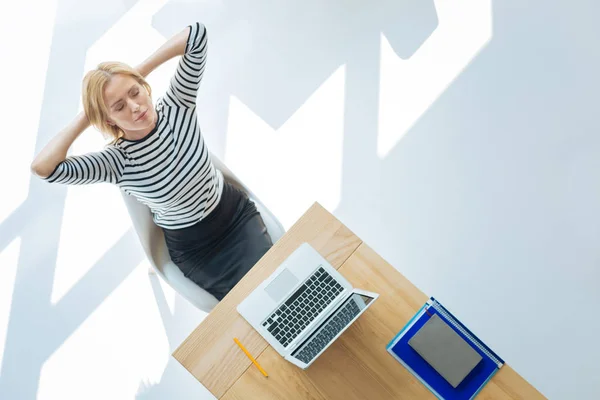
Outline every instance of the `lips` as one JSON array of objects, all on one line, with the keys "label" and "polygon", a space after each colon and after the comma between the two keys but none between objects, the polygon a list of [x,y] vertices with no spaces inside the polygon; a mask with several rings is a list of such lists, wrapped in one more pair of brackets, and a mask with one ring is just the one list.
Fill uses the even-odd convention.
[{"label": "lips", "polygon": [[145,117],[145,116],[147,112],[147,110],[145,111],[135,120],[138,121]]}]

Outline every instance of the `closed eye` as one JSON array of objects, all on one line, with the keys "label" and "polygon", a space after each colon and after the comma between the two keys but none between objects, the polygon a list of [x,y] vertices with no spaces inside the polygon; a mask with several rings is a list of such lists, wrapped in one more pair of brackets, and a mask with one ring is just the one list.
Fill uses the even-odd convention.
[{"label": "closed eye", "polygon": [[[134,97],[136,97],[139,93],[139,89],[135,88],[137,89],[133,92],[131,92],[131,96]],[[117,111],[121,111],[124,107],[123,103],[122,103],[116,108],[114,109]]]}]

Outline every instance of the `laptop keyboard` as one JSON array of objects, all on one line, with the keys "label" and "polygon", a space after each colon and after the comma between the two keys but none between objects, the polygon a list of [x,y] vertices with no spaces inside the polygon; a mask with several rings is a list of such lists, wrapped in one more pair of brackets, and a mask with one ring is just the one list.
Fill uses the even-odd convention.
[{"label": "laptop keyboard", "polygon": [[321,267],[313,273],[306,282],[297,289],[291,297],[267,318],[262,325],[285,347],[298,336],[306,326],[316,318],[322,310],[327,307],[344,288],[323,268]]},{"label": "laptop keyboard", "polygon": [[342,329],[348,325],[353,318],[361,312],[354,300],[352,300],[347,302],[344,306],[337,311],[332,318],[324,324],[320,330],[299,352],[295,352],[294,357],[307,364],[324,348],[328,345],[331,341]]}]

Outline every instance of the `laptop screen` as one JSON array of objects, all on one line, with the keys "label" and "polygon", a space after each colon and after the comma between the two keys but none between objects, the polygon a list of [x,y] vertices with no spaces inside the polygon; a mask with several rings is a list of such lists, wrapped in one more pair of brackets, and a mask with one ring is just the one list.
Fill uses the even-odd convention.
[{"label": "laptop screen", "polygon": [[307,339],[298,346],[291,355],[303,362],[308,363],[332,342],[333,338],[345,329],[351,322],[356,317],[375,299],[358,293],[354,293],[332,312]]}]

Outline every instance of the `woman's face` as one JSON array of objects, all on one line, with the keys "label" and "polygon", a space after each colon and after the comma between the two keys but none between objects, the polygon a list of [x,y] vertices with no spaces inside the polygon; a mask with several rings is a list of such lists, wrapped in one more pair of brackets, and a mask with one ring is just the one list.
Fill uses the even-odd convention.
[{"label": "woman's face", "polygon": [[132,77],[127,75],[118,74],[111,77],[104,90],[104,100],[109,113],[108,118],[108,123],[120,127],[127,134],[148,132],[153,129],[156,124],[156,112],[153,107],[152,100],[145,88]]}]

